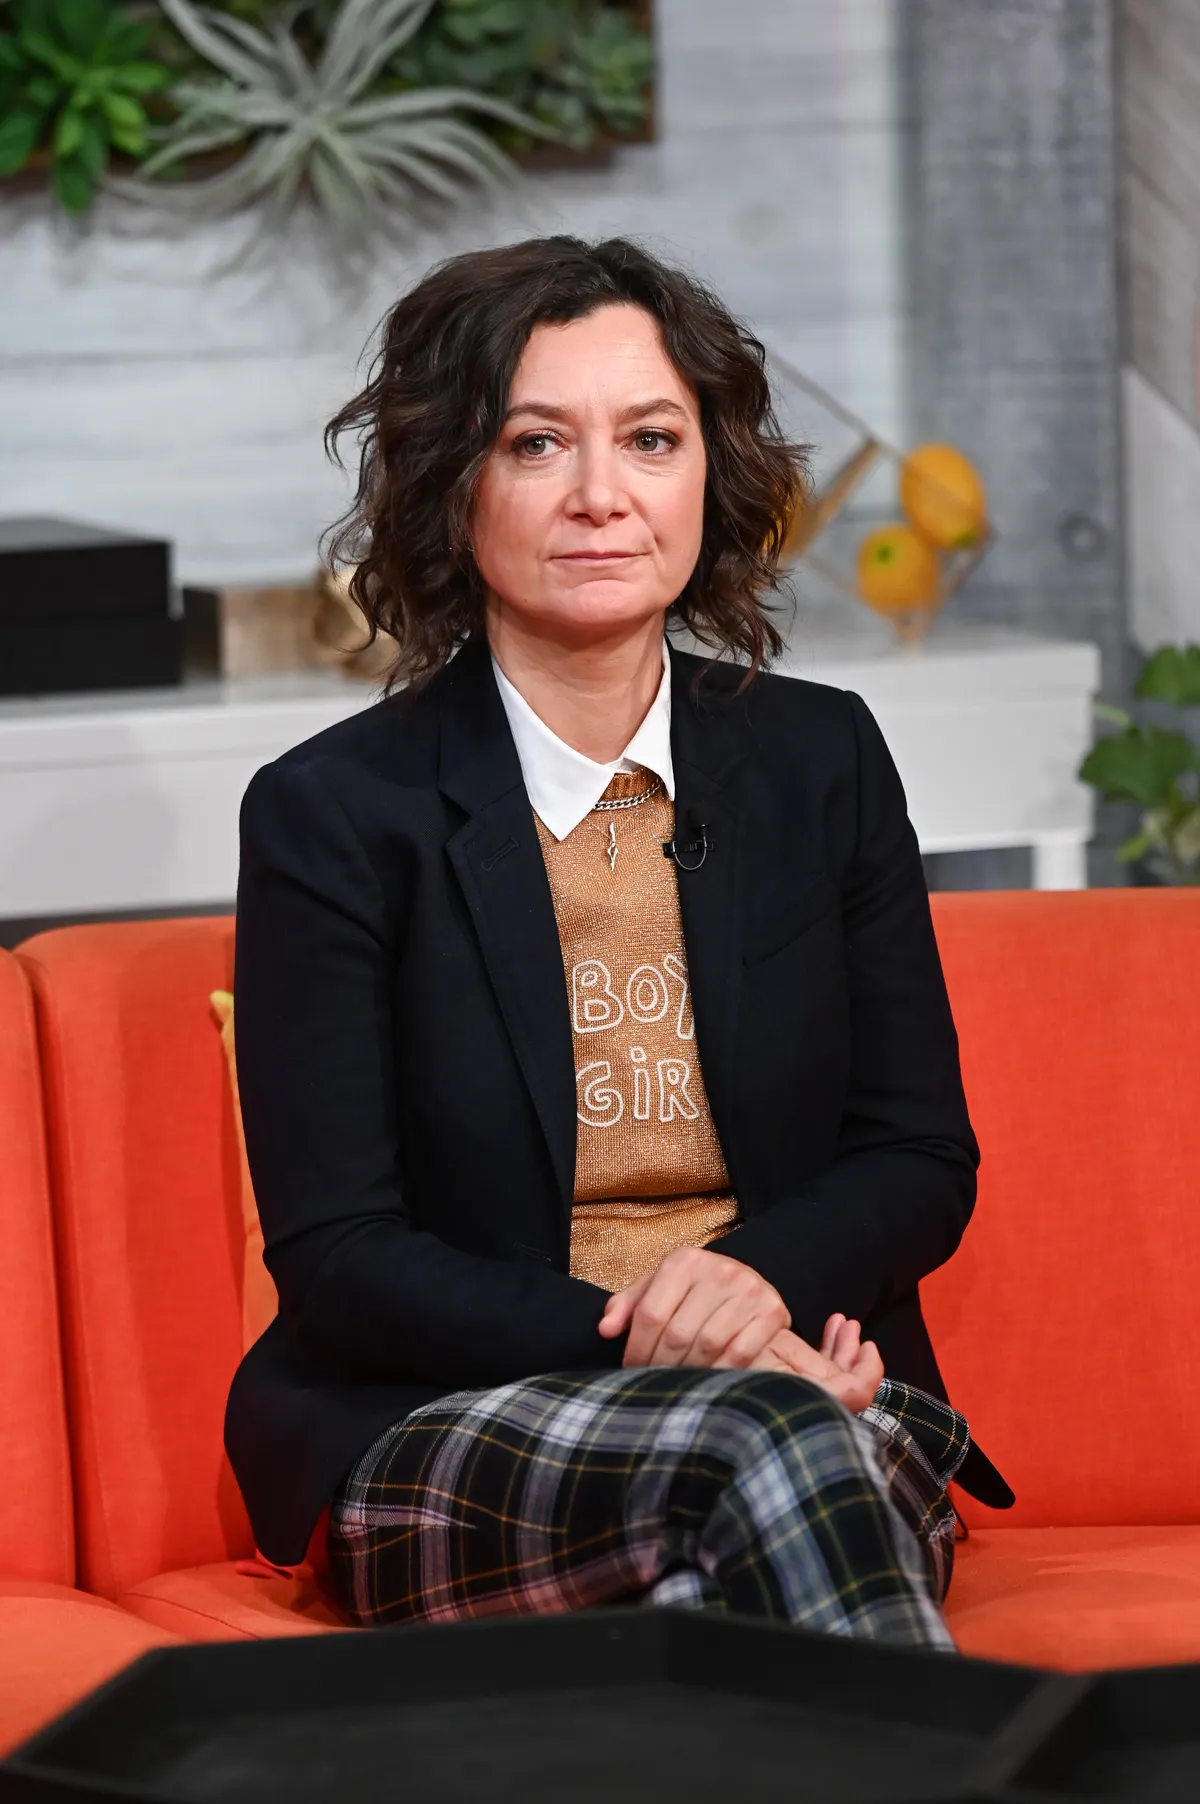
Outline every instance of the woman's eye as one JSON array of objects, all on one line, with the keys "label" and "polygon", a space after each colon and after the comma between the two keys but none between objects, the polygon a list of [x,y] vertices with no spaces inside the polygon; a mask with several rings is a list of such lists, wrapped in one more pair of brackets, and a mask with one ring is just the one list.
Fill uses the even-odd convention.
[{"label": "woman's eye", "polygon": [[536,459],[544,456],[551,447],[553,442],[549,433],[534,433],[525,436],[517,441],[514,448],[518,454]]},{"label": "woman's eye", "polygon": [[672,434],[658,429],[645,429],[635,435],[634,443],[638,451],[659,452],[671,449],[677,442]]}]

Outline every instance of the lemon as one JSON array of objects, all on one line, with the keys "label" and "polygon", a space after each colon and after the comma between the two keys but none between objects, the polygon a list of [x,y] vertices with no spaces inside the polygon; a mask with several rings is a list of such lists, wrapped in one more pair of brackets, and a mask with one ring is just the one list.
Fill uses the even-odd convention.
[{"label": "lemon", "polygon": [[911,525],[933,544],[946,549],[960,549],[974,544],[984,531],[987,520],[986,492],[981,476],[969,459],[951,445],[931,443],[916,448],[903,461],[900,478],[900,502]]},{"label": "lemon", "polygon": [[857,563],[858,592],[863,601],[878,612],[891,615],[935,607],[940,600],[940,569],[936,550],[929,540],[904,523],[892,523],[869,533],[860,546]]}]

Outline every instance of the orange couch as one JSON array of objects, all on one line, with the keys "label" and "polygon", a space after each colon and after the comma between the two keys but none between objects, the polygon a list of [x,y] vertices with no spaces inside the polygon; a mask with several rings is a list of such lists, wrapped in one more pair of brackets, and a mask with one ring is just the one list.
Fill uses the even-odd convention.
[{"label": "orange couch", "polygon": [[1000,1515],[961,1499],[971,1538],[961,1546],[947,1613],[963,1651],[1058,1667],[1083,1668],[1200,1660],[1200,1311],[1200,1007],[1200,894],[1179,889],[935,896],[935,922],[961,1041],[965,1083],[983,1155],[977,1211],[957,1255],[922,1288],[929,1321],[950,1390],[1018,1495],[1017,1507]]},{"label": "orange couch", "polygon": [[0,950],[0,1219],[3,1223],[3,1256],[0,1260],[0,1756],[142,1652],[176,1638],[75,1587],[72,1488],[60,1352],[49,1190],[32,998],[22,970],[12,955]]},{"label": "orange couch", "polygon": [[[1188,1414],[1200,1370],[1192,1292],[1200,1285],[1200,1016],[1190,995],[1200,963],[1200,897],[1176,890],[936,896],[934,916],[962,1041],[966,1084],[984,1153],[979,1208],[959,1254],[924,1287],[929,1315],[951,1389],[1020,1496],[1016,1510],[1000,1516],[960,1499],[971,1538],[961,1546],[948,1616],[968,1653],[1070,1667],[1200,1658],[1200,1441]],[[209,1015],[208,993],[229,983],[233,924],[224,918],[65,929],[31,939],[18,953],[36,995],[58,1227],[68,1406],[74,1452],[81,1583],[140,1616],[193,1638],[305,1632],[337,1625],[312,1578],[256,1576],[238,1566],[253,1551],[247,1521],[221,1448],[222,1405],[240,1350],[241,1231],[237,1148],[220,1042]]]}]

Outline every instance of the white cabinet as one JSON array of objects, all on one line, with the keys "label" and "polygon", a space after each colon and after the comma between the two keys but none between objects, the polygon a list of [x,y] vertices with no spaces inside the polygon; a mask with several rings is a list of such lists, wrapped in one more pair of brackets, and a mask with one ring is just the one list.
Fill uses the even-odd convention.
[{"label": "white cabinet", "polygon": [[[236,890],[238,802],[254,770],[286,749],[371,702],[373,691],[331,675],[318,673],[241,682],[196,681],[179,689],[0,702],[0,917],[23,918],[228,903]],[[1091,831],[1090,793],[1073,776],[1091,737],[1090,706],[1099,678],[1099,654],[1089,645],[943,621],[923,645],[902,650],[875,621],[850,609],[799,618],[780,670],[858,691],[875,713],[898,763],[923,851],[1032,845],[1035,881],[1041,887],[1079,887],[1085,882],[1084,850]]]},{"label": "white cabinet", "polygon": [[939,852],[1029,845],[1032,852],[1035,888],[1086,887],[1086,847],[1093,830],[1092,792],[1074,776],[1093,738],[1092,703],[1100,682],[1100,655],[1091,643],[1040,638],[1025,632],[942,620],[924,643],[899,647],[887,627],[851,610],[822,610],[797,620],[778,670],[857,691],[873,710],[896,761],[923,852]]},{"label": "white cabinet", "polygon": [[372,695],[363,687],[317,671],[311,674],[236,682],[205,680],[165,689],[0,704],[0,917],[27,917],[228,903],[236,890],[239,800],[255,770],[290,747],[367,704]]}]

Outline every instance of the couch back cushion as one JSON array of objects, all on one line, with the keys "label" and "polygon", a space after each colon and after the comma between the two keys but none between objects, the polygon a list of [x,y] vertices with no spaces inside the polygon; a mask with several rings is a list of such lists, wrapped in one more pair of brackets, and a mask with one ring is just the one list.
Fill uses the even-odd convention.
[{"label": "couch back cushion", "polygon": [[0,950],[0,1377],[0,1580],[34,1580],[71,1585],[74,1578],[74,1529],[43,1112],[32,995],[20,965],[10,952]]},{"label": "couch back cushion", "polygon": [[[966,1091],[983,1155],[977,1211],[957,1255],[921,1288],[947,1385],[1018,1495],[1017,1507],[994,1520],[1019,1525],[1097,1525],[1200,1522],[1200,1437],[1194,1427],[1200,1389],[1200,1023],[1200,892],[1132,889],[1072,893],[935,895],[935,924],[960,1038]],[[965,1500],[969,1523],[992,1514]]]},{"label": "couch back cushion", "polygon": [[241,1278],[244,1251],[237,1142],[223,1052],[210,1010],[210,992],[230,985],[233,949],[233,920],[221,918],[75,927],[38,935],[18,950],[37,999],[60,1257],[67,1392],[75,1466],[80,1583],[109,1597],[161,1571],[252,1553],[253,1544],[242,1502],[223,1452],[222,1425],[227,1390],[242,1349]]}]

